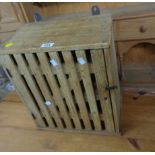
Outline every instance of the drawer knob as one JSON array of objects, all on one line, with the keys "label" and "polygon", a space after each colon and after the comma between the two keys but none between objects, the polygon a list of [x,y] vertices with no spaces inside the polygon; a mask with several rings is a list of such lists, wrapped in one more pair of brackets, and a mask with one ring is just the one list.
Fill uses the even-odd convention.
[{"label": "drawer knob", "polygon": [[139,31],[142,33],[146,32],[147,28],[144,26],[140,26]]}]

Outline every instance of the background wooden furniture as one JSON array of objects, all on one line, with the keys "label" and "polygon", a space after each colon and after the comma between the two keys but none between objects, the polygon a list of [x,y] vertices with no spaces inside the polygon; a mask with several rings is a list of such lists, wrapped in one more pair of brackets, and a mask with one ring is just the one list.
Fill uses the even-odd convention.
[{"label": "background wooden furniture", "polygon": [[5,41],[9,39],[23,24],[34,21],[34,13],[38,13],[44,18],[55,15],[60,15],[70,13],[89,12],[90,12],[91,8],[91,6],[96,5],[100,6],[102,8],[111,8],[124,6],[131,5],[135,5],[135,3],[42,3],[18,2],[1,2],[0,7],[0,43]]},{"label": "background wooden furniture", "polygon": [[143,5],[136,7],[130,7],[126,9],[117,11],[113,13],[113,22],[114,26],[115,38],[117,49],[118,55],[118,59],[120,59],[121,67],[122,82],[122,86],[128,87],[141,88],[154,88],[155,86],[155,51],[154,53],[155,47],[155,14],[154,12],[155,6],[154,2],[153,4],[149,4]]},{"label": "background wooden furniture", "polygon": [[[14,45],[10,47],[3,46],[0,51],[1,57],[0,56],[1,62],[5,69],[10,79],[15,86],[17,91],[29,109],[37,125],[41,128],[47,128],[65,131],[65,130],[74,131],[79,130],[83,132],[93,132],[109,134],[119,134],[120,94],[116,58],[114,45],[114,41],[112,37],[112,21],[110,15],[104,16],[90,16],[77,18],[57,20],[57,19],[35,24],[26,24],[10,41]],[[54,46],[50,48],[40,48],[41,44],[51,41],[54,41]]]},{"label": "background wooden furniture", "polygon": [[[1,2],[0,5],[0,46],[5,42],[11,38],[19,28],[20,28],[26,23],[28,23],[34,21],[34,14],[37,10],[38,12],[38,8],[37,8],[31,4],[33,3],[24,3],[6,2]],[[8,81],[8,79],[3,70],[1,66],[0,67],[0,89],[1,95],[0,99],[2,99],[4,95],[4,92],[6,92],[5,87]]]},{"label": "background wooden furniture", "polygon": [[24,3],[6,2],[1,2],[0,5],[0,43],[5,41],[11,38],[12,35],[15,34],[16,30],[17,30],[21,27],[26,23],[34,21],[34,14],[36,7],[31,4],[33,3]]},{"label": "background wooden furniture", "polygon": [[102,9],[111,9],[123,7],[128,6],[137,5],[140,3],[133,3],[119,2],[115,3],[103,2],[94,3],[96,2],[75,2],[69,3],[71,2],[60,3],[56,2],[52,3],[43,2],[39,3],[34,5],[36,5],[40,8],[40,12],[44,18],[45,17],[54,16],[68,14],[77,14],[83,12],[89,12],[87,13],[91,14],[91,10],[92,6],[98,5],[96,6],[100,7],[101,13],[102,11]]}]

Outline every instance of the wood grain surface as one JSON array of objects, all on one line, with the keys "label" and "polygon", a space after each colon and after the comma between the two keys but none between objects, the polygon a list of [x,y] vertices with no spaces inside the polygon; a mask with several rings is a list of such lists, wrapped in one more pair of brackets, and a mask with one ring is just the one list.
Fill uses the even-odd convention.
[{"label": "wood grain surface", "polygon": [[[112,20],[109,14],[106,15],[103,15],[94,17],[89,15],[90,16],[82,16],[78,19],[75,15],[71,18],[65,18],[60,20],[59,18],[54,19],[50,19],[47,21],[36,23],[27,24],[22,27],[8,42],[14,43],[13,44],[13,46],[7,47],[3,45],[0,49],[0,54],[14,53],[20,53],[24,52],[29,53],[36,51],[38,52],[49,51],[71,50],[83,49],[83,46],[87,48],[91,48],[94,49],[96,44],[98,49],[99,46],[107,48],[109,47],[109,42],[111,35],[111,30]],[[50,48],[41,48],[42,44],[48,43],[51,42],[55,44]]]},{"label": "wood grain surface", "polygon": [[49,131],[44,131],[36,129],[35,125],[32,120],[28,112],[25,107],[21,102],[16,93],[12,93],[6,97],[4,101],[0,103],[0,150],[3,151],[155,151],[155,115],[154,96],[141,96],[136,100],[132,98],[136,95],[129,91],[123,93],[123,107],[122,111],[121,122],[122,136],[104,136],[92,134],[65,133],[61,132]]}]

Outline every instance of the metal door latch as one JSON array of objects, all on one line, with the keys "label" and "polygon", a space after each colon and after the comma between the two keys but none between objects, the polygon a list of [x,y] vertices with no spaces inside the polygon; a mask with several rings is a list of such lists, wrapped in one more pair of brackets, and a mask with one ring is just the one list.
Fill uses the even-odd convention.
[{"label": "metal door latch", "polygon": [[111,86],[106,86],[106,88],[104,89],[109,90],[113,90],[119,88],[115,85]]}]

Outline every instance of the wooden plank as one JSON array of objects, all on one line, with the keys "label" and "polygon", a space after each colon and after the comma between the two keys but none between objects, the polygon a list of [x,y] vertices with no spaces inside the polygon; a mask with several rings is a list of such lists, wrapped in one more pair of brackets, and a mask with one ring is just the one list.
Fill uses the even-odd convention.
[{"label": "wooden plank", "polygon": [[[0,103],[0,115],[1,121],[0,130],[0,146],[2,151],[39,151],[37,150],[44,151],[137,151],[155,151],[155,108],[154,104],[155,96],[146,96],[148,95],[140,96],[137,101],[132,98],[136,94],[132,92],[129,94],[124,92],[123,97],[123,103],[122,118],[123,118],[122,122],[123,136],[111,136],[97,135],[88,133],[82,134],[73,132],[67,133],[68,132],[63,132],[36,130],[33,123],[26,110],[25,106],[21,103],[17,102],[19,97],[14,95],[9,94],[15,98],[14,102],[10,101],[10,96],[6,97],[5,101]],[[141,149],[137,150],[127,139],[135,139]],[[68,142],[68,137],[71,139]]]},{"label": "wooden plank", "polygon": [[[20,95],[18,98],[17,96],[17,92],[15,91],[13,91],[7,94],[7,101],[10,102],[15,102],[20,103],[21,101]],[[9,77],[8,73],[6,73],[9,79],[11,79],[11,77]],[[3,69],[6,70],[6,69],[4,65],[2,66],[4,66]],[[7,72],[8,71],[6,71],[6,72]],[[4,99],[5,101],[5,98]]]},{"label": "wooden plank", "polygon": [[43,76],[41,73],[40,68],[39,68],[36,60],[34,55],[32,54],[25,54],[25,55],[30,66],[31,70],[35,77],[42,93],[43,94],[46,101],[50,101],[52,104],[49,105],[48,108],[52,115],[52,116],[54,119],[58,127],[59,128],[63,128],[63,123],[62,125],[61,119],[56,108],[56,106],[52,96]]},{"label": "wooden plank", "polygon": [[116,132],[119,132],[120,124],[119,119],[120,121],[120,105],[121,101],[120,96],[120,89],[117,69],[117,65],[116,58],[115,54],[113,50],[114,50],[114,46],[113,48],[111,47],[113,49],[104,49],[104,53],[106,65],[107,72],[109,85],[111,86],[116,85],[117,87],[117,89],[110,91],[111,98],[112,104],[113,113],[115,125],[115,128]]},{"label": "wooden plank", "polygon": [[[43,51],[49,52],[49,50],[54,51],[65,50],[63,49],[69,50],[81,47],[82,46],[92,45],[93,43],[93,49],[96,43],[103,47],[107,47],[109,46],[108,42],[109,38],[109,32],[111,27],[108,25],[111,25],[111,19],[110,15],[106,14],[107,15],[95,17],[89,16],[91,17],[85,17],[69,19],[68,18],[67,23],[64,19],[63,22],[60,20],[56,20],[59,22],[50,21],[46,21],[38,23],[39,24],[32,23],[25,26],[13,36],[13,38],[9,41],[14,43],[13,46],[8,47],[2,46],[0,50],[0,54],[6,54],[6,52],[9,52],[9,54],[18,54],[22,52],[22,51],[26,51],[31,53],[32,51],[36,50],[36,52]],[[51,40],[55,43],[54,44],[53,48],[40,48],[40,46],[44,43],[49,42],[47,41]],[[72,34],[76,34],[76,37],[72,38]]]},{"label": "wooden plank", "polygon": [[27,83],[37,102],[42,112],[48,123],[49,127],[55,128],[53,127],[55,127],[49,112],[45,105],[45,102],[41,96],[41,92],[39,91],[37,86],[35,82],[32,77],[32,76],[29,71],[27,67],[26,63],[23,59],[21,55],[14,55],[14,57],[17,63],[20,70],[22,70],[23,73],[24,71],[24,76]]},{"label": "wooden plank", "polygon": [[4,33],[13,32],[19,29],[23,24],[24,23],[16,22],[14,23],[9,23],[11,24],[5,23],[1,23],[0,26],[1,26],[0,33]]},{"label": "wooden plank", "polygon": [[[109,23],[110,17],[109,19],[110,15],[108,14],[105,15],[107,16],[102,15],[96,16],[95,17],[90,15],[86,15],[82,14],[83,15],[79,17],[72,14],[72,15],[63,16],[51,17],[47,20],[43,22],[39,23],[36,26],[36,23],[32,23],[25,25],[23,29],[21,30],[20,31],[20,38],[23,33],[26,33],[26,31],[35,33],[39,31],[44,32],[42,31],[46,32],[48,29],[51,32],[55,31],[55,30],[60,28],[60,31],[58,33],[62,31],[65,31],[63,30],[68,28],[66,27],[74,27],[78,26],[82,27],[91,26],[90,23],[93,25],[99,25],[97,24],[108,26],[103,22],[108,21]],[[29,33],[28,33],[27,35],[33,35]],[[46,29],[41,29],[44,27]],[[48,34],[43,34],[46,35]],[[53,29],[50,29],[51,28]],[[62,28],[64,29],[61,29]]]},{"label": "wooden plank", "polygon": [[57,61],[56,62],[59,64],[55,66],[55,69],[57,73],[57,76],[61,86],[62,86],[63,93],[65,94],[66,103],[68,106],[69,110],[71,114],[72,119],[73,117],[75,127],[77,128],[75,129],[81,129],[81,126],[77,111],[75,105],[75,104],[72,97],[70,87],[69,89],[69,85],[63,70],[61,64],[60,60],[56,52],[51,52],[49,53],[51,60]]},{"label": "wooden plank", "polygon": [[80,74],[83,81],[86,93],[87,98],[89,105],[90,109],[93,119],[95,127],[95,130],[101,130],[101,125],[98,111],[96,103],[95,96],[91,80],[90,76],[89,67],[88,69],[87,61],[84,51],[80,50],[82,51],[76,51],[76,54],[77,58],[83,58],[85,60],[85,64],[79,66]]},{"label": "wooden plank", "polygon": [[10,57],[10,56],[7,55],[5,56],[0,57],[0,59],[5,68],[9,69],[12,75],[12,77],[8,76],[11,81],[14,85],[16,89],[17,92],[21,98],[21,99],[28,109],[30,113],[34,115],[35,117],[35,119],[34,119],[37,125],[37,126],[42,127],[46,127],[46,125],[44,121],[40,112],[34,103],[34,101],[29,91],[25,85],[22,78],[21,77],[17,69],[17,68],[14,63]]},{"label": "wooden plank", "polygon": [[106,86],[108,86],[107,76],[106,74],[105,63],[103,54],[103,50],[91,50],[91,55],[93,63],[94,71],[96,79],[97,86],[99,98],[100,100],[101,106],[103,113],[104,120],[105,124],[106,130],[110,131],[114,131],[114,123],[112,113],[111,103],[110,99],[109,92],[106,91]]},{"label": "wooden plank", "polygon": [[62,52],[63,57],[65,61],[65,67],[66,65],[69,73],[69,78],[70,86],[71,84],[74,91],[77,103],[79,107],[81,116],[83,121],[84,121],[85,128],[87,129],[91,129],[91,126],[86,105],[82,92],[80,85],[80,81],[77,71],[77,69],[73,60],[73,58],[70,51],[66,51],[68,52]]},{"label": "wooden plank", "polygon": [[[64,46],[49,48],[40,48],[40,44],[38,45],[37,46],[37,47],[28,48],[28,49],[21,48],[15,49],[17,48],[13,48],[10,50],[5,48],[1,49],[3,48],[0,48],[0,55],[11,54],[20,54],[25,53],[26,50],[26,53],[32,53],[37,52],[35,53],[44,52],[49,52],[53,51],[52,52],[64,50],[80,50],[87,49],[91,48],[89,49],[109,48],[109,44],[105,42],[106,43],[100,43],[90,44],[78,45],[68,46]],[[25,46],[24,44],[23,47]]]},{"label": "wooden plank", "polygon": [[[117,116],[119,116],[114,118],[114,119],[116,123],[116,119],[118,119],[118,127],[119,125],[118,129],[117,126],[116,125],[117,130],[116,128],[116,132],[118,130],[120,130],[120,115],[122,107],[122,97],[121,92],[122,94],[120,86],[119,73],[118,65],[116,64],[118,64],[116,54],[117,53],[116,50],[114,39],[114,35],[112,32],[111,37],[111,43],[110,43],[111,45],[109,49],[110,49],[111,53],[110,57],[111,59],[112,73],[114,74],[110,75],[113,77],[114,81],[114,83],[118,86],[117,89],[116,91],[115,89],[116,100]],[[113,29],[112,27],[112,31],[113,33]]]},{"label": "wooden plank", "polygon": [[[23,103],[21,99],[18,96],[20,95],[16,92],[10,93],[9,93],[1,103],[0,109],[1,127],[7,126],[11,127],[12,126],[20,128],[31,129],[29,128],[37,130],[37,129],[41,127],[38,125],[37,121],[34,121],[34,120],[30,114],[30,110],[28,109],[27,105],[25,105],[26,102]],[[15,97],[16,100],[11,101],[6,101],[8,96],[12,97],[13,96]],[[45,127],[47,126],[43,127],[43,124],[41,128],[47,128]],[[20,100],[19,102],[17,101],[17,102],[15,101],[18,100]],[[7,104],[8,108],[6,106]],[[17,119],[14,118],[16,117]]]},{"label": "wooden plank", "polygon": [[49,61],[45,55],[45,53],[37,53],[37,55],[39,59],[42,71],[46,77],[50,86],[50,87],[53,92],[53,97],[58,106],[60,110],[61,115],[63,118],[67,128],[70,129],[72,129],[72,125],[67,111],[66,107],[65,107],[61,92],[58,86],[55,78],[50,66],[49,67],[49,62],[47,61]]}]

